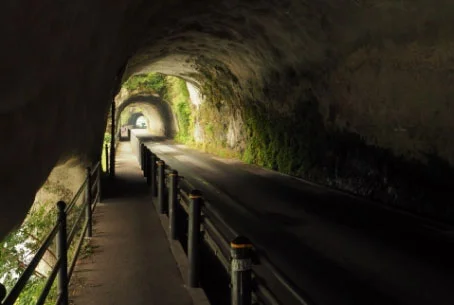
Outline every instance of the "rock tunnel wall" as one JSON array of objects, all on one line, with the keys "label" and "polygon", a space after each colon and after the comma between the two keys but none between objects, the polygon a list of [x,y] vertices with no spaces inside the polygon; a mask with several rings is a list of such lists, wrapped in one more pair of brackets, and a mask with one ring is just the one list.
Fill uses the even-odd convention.
[{"label": "rock tunnel wall", "polygon": [[382,199],[388,203],[402,197],[408,207],[443,218],[452,217],[452,209],[437,205],[438,199],[426,200],[436,192],[415,193],[409,189],[437,190],[437,185],[445,192],[452,184],[451,167],[454,161],[452,102],[453,53],[454,3],[449,0],[371,0],[203,1],[152,1],[126,0],[113,3],[100,0],[69,2],[55,1],[11,0],[0,3],[1,36],[5,47],[0,51],[4,81],[0,82],[0,128],[5,136],[0,159],[0,191],[3,196],[2,205],[12,207],[0,219],[0,232],[4,233],[20,222],[33,201],[33,197],[56,163],[71,155],[85,155],[93,159],[98,158],[109,105],[121,81],[135,73],[153,71],[181,77],[196,84],[229,125],[224,116],[234,114],[246,140],[234,143],[251,161]]},{"label": "rock tunnel wall", "polygon": [[[453,205],[444,199],[451,194],[454,181],[450,134],[453,128],[449,122],[450,102],[435,106],[429,97],[422,102],[421,96],[428,88],[423,86],[423,80],[412,82],[416,89],[409,95],[407,100],[398,102],[393,98],[381,99],[375,95],[368,101],[354,97],[355,93],[347,94],[349,86],[365,85],[364,91],[377,90],[396,92],[393,84],[383,85],[384,81],[377,80],[377,84],[361,84],[361,76],[354,76],[358,81],[343,87],[336,82],[332,85],[324,81],[337,76],[321,76],[304,89],[299,82],[292,87],[291,82],[287,82],[287,87],[281,93],[269,91],[281,81],[277,73],[275,78],[264,86],[264,100],[259,101],[246,99],[244,105],[236,106],[236,97],[229,101],[222,93],[225,88],[220,87],[218,79],[204,89],[208,104],[197,109],[201,132],[214,147],[210,151],[214,152],[226,146],[236,151],[243,160],[373,199],[391,205],[435,218],[452,221],[454,216]],[[444,80],[440,73],[433,84],[436,88]],[[398,75],[402,77],[396,70],[387,75],[379,76],[384,78]],[[364,76],[371,72],[369,67],[365,68]],[[299,96],[296,103],[291,96]],[[286,100],[293,101],[290,105],[282,101]],[[406,85],[409,91],[412,85]],[[408,72],[409,79],[413,72]]]}]

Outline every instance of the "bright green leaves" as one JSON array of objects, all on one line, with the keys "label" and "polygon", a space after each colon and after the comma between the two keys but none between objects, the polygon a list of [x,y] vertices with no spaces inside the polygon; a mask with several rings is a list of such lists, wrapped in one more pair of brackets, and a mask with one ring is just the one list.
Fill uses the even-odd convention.
[{"label": "bright green leaves", "polygon": [[129,78],[122,86],[130,91],[134,91],[149,92],[160,94],[165,87],[165,76],[159,73],[151,73],[147,74],[143,74],[135,75]]}]

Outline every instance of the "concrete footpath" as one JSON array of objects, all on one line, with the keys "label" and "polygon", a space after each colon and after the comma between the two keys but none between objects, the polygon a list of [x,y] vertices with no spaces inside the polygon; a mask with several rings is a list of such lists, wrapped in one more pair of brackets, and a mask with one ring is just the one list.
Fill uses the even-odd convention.
[{"label": "concrete footpath", "polygon": [[109,187],[109,198],[98,204],[93,216],[95,221],[93,237],[90,242],[95,253],[80,261],[76,268],[76,284],[70,289],[72,304],[81,305],[155,305],[182,305],[193,304],[189,291],[186,289],[159,218],[150,200],[146,184],[136,158],[131,151],[130,143],[121,143],[118,148],[116,163],[116,179]]}]

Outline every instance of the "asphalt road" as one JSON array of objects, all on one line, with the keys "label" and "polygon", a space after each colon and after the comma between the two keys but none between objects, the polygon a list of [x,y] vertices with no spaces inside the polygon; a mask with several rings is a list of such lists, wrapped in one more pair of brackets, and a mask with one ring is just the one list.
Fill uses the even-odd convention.
[{"label": "asphalt road", "polygon": [[[359,199],[353,196],[323,187],[298,179],[235,161],[218,158],[166,141],[153,140],[143,134],[143,140],[149,148],[202,192],[209,202],[236,231],[248,237],[260,251],[265,252],[272,262],[303,291],[307,294],[314,304],[327,305],[423,304],[454,305],[454,234],[452,227],[420,218]],[[289,298],[283,304],[294,304]]]}]

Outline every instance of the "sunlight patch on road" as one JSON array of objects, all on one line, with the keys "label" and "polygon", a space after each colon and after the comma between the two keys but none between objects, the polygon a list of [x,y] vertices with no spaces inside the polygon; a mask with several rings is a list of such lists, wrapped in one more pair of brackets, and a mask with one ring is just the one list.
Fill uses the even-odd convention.
[{"label": "sunlight patch on road", "polygon": [[221,162],[225,164],[233,165],[236,164],[242,165],[245,164],[241,161],[237,159],[230,159],[214,156],[210,157],[214,160]]},{"label": "sunlight patch on road", "polygon": [[159,144],[155,144],[154,146],[153,144],[153,149],[156,149],[164,153],[171,153],[176,152],[178,151],[174,148],[170,146],[166,145]]},{"label": "sunlight patch on road", "polygon": [[187,155],[178,155],[180,156],[175,156],[174,158],[181,162],[190,163],[191,163],[196,166],[205,170],[207,170],[213,172],[218,172],[218,169],[215,168],[197,159]]}]

